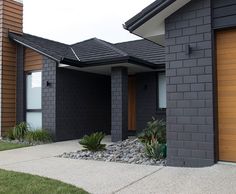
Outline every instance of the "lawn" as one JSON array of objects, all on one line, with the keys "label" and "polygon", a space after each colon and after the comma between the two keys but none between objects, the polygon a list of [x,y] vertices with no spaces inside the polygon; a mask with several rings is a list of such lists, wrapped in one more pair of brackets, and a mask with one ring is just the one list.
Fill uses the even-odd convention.
[{"label": "lawn", "polygon": [[58,181],[38,176],[31,175],[27,174],[8,171],[2,170],[0,170],[0,193],[3,194],[88,194],[87,192],[81,189],[71,185]]},{"label": "lawn", "polygon": [[11,143],[0,141],[0,151],[8,150],[20,148],[28,146],[28,145],[13,143]]}]

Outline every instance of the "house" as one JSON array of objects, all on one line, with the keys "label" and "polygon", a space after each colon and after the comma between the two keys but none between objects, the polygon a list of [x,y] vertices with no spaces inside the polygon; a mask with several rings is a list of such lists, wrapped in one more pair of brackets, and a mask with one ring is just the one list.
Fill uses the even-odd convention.
[{"label": "house", "polygon": [[236,1],[232,0],[157,0],[125,23],[124,27],[132,33],[156,43],[165,46],[165,54],[167,93],[167,125],[168,165],[175,166],[186,166],[195,167],[212,165],[219,161],[236,162],[236,71]]},{"label": "house", "polygon": [[164,69],[165,65],[164,47],[146,40],[140,40],[114,44],[95,38],[71,45],[61,43],[24,33],[22,29],[23,19],[23,3],[18,0],[0,0],[1,42],[1,103],[0,108],[1,116],[0,127],[2,136],[17,123],[24,121],[30,124],[32,128],[42,128],[48,130],[54,137],[56,141],[79,138],[84,135],[97,131],[102,131],[111,135],[113,141],[125,140],[129,134],[133,134],[136,130],[143,129],[148,121],[154,116],[160,119],[165,119],[166,98]]}]

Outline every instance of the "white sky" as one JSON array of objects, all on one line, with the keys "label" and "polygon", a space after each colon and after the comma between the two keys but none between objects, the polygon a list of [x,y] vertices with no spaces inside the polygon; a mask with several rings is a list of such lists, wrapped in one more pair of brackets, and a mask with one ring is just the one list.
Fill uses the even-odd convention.
[{"label": "white sky", "polygon": [[140,11],[155,0],[23,0],[24,4],[24,32],[50,39],[51,39],[70,44],[85,40],[91,38],[96,37],[113,43],[137,39],[139,38],[131,34],[127,31],[123,29],[122,24]]}]

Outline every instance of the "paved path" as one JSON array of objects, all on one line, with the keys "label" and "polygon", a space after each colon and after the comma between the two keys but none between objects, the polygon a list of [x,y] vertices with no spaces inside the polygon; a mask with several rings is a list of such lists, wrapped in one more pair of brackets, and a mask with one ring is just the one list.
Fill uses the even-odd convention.
[{"label": "paved path", "polygon": [[228,194],[236,194],[236,166],[219,164],[208,168],[200,168],[196,169],[192,168],[182,168],[160,167],[137,165],[133,165],[117,163],[110,163],[95,161],[73,160],[53,157],[64,152],[73,151],[80,149],[77,141],[67,141],[45,145],[23,148],[7,151],[0,152],[0,168],[10,170],[28,173],[47,177],[60,180],[64,182],[72,184],[82,188],[91,193],[108,194],[113,194],[117,193],[122,194],[147,194],[145,193],[162,194],[168,193],[172,194],[176,193],[191,194],[215,194],[219,193]]}]

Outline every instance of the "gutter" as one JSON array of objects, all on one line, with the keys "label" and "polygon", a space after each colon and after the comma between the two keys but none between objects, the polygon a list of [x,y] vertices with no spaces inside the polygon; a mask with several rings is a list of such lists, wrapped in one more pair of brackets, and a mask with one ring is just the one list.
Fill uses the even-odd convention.
[{"label": "gutter", "polygon": [[71,60],[65,59],[63,59],[63,62],[68,64],[72,66],[83,68],[90,67],[102,66],[107,65],[109,66],[110,65],[122,63],[130,63],[141,66],[152,69],[164,68],[165,66],[164,62],[162,65],[161,63],[157,65],[153,65],[152,63],[139,59],[138,59],[134,57],[119,57],[117,58],[108,59],[102,60],[93,61],[81,62],[79,63]]},{"label": "gutter", "polygon": [[62,58],[60,62],[60,63],[67,64],[73,66],[80,67],[81,68],[85,66],[85,63],[80,61],[66,58]]},{"label": "gutter", "polygon": [[156,69],[160,67],[156,67],[158,66],[165,67],[165,63],[161,64],[162,63],[155,65],[154,65],[151,63],[144,60],[133,57],[129,57],[129,58],[128,62],[136,64],[140,66],[147,67],[152,69]]},{"label": "gutter", "polygon": [[[124,24],[123,23],[123,28],[127,30],[132,33],[133,33],[134,29],[135,30],[145,23],[153,17],[158,13],[160,12],[176,1],[177,0],[167,0],[165,1],[161,4],[156,7],[155,7],[151,10],[147,10],[145,14],[146,15],[140,13],[141,16],[134,21],[129,24],[128,24],[131,19],[132,21],[132,18],[129,20]],[[135,17],[134,15],[133,19]]]}]

